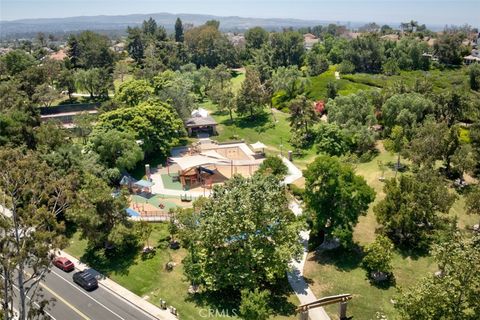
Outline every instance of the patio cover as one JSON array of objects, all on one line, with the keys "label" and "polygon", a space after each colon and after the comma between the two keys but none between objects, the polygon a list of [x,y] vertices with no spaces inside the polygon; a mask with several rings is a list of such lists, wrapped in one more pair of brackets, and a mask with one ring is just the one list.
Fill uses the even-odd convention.
[{"label": "patio cover", "polygon": [[140,187],[149,188],[153,186],[154,184],[155,183],[145,180],[140,180],[133,184],[136,186]]},{"label": "patio cover", "polygon": [[262,143],[258,141],[255,143],[250,145],[254,150],[265,149],[266,147],[267,146]]},{"label": "patio cover", "polygon": [[219,159],[202,155],[195,155],[193,156],[189,156],[178,158],[170,158],[172,162],[177,163],[175,164],[179,165],[182,170],[186,170],[195,167],[207,165],[222,164],[226,164],[231,162],[228,160]]}]

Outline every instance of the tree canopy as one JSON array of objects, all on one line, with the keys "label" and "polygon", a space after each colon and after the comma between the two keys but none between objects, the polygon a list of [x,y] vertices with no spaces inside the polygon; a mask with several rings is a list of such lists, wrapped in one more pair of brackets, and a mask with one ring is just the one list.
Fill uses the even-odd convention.
[{"label": "tree canopy", "polygon": [[359,216],[366,214],[370,203],[375,199],[375,192],[366,182],[363,177],[356,175],[350,165],[341,162],[338,158],[321,155],[315,159],[315,161],[308,165],[304,174],[306,182],[304,196],[306,207],[312,217],[314,224],[313,231],[319,234],[323,232],[327,235],[339,238],[344,246],[351,243],[353,228],[357,224]]},{"label": "tree canopy", "polygon": [[269,176],[256,175],[250,180],[237,175],[222,186],[215,186],[211,197],[206,199],[199,209],[195,224],[183,227],[188,228],[187,239],[191,246],[188,257],[185,261],[185,272],[188,279],[197,284],[203,284],[207,290],[220,290],[230,288],[238,290],[246,288],[253,289],[265,284],[275,283],[279,278],[283,278],[292,258],[297,257],[301,252],[301,245],[298,239],[298,233],[302,225],[288,207],[288,201],[284,189],[276,178]]}]

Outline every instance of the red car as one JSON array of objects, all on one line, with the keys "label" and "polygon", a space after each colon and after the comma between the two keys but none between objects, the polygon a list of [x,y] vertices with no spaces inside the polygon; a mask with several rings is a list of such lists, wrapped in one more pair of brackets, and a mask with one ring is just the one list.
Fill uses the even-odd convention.
[{"label": "red car", "polygon": [[71,261],[64,257],[55,257],[53,260],[53,264],[64,271],[67,272],[74,270],[74,265]]}]

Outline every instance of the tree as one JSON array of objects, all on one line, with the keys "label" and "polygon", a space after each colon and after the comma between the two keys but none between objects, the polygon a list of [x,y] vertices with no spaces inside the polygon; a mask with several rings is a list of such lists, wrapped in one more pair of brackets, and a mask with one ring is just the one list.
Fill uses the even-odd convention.
[{"label": "tree", "polygon": [[380,235],[376,237],[375,242],[368,244],[365,248],[365,255],[362,261],[362,266],[367,272],[367,277],[375,281],[382,278],[382,274],[388,277],[391,276],[393,268],[392,265],[393,252],[394,246],[390,239],[384,236]]},{"label": "tree", "polygon": [[288,101],[292,99],[304,91],[306,82],[301,78],[302,74],[300,70],[295,66],[290,66],[288,67],[280,67],[273,73],[272,80],[274,91],[284,90]]},{"label": "tree", "polygon": [[366,214],[370,203],[375,199],[375,192],[366,182],[363,177],[357,176],[350,165],[343,163],[337,158],[321,155],[315,159],[315,161],[308,166],[304,174],[306,182],[304,196],[306,207],[314,222],[313,231],[320,235],[324,233],[328,236],[337,237],[344,246],[351,244],[352,240],[353,227],[357,224],[359,216]]},{"label": "tree", "polygon": [[463,179],[465,173],[470,173],[474,170],[477,163],[474,154],[472,146],[469,144],[464,144],[457,148],[454,153],[451,159],[451,163],[458,172],[461,179]]},{"label": "tree", "polygon": [[110,74],[104,69],[93,68],[88,70],[78,70],[75,75],[76,82],[76,86],[81,90],[85,91],[89,93],[91,98],[103,96],[104,97],[108,97],[108,90],[113,87],[113,80]]},{"label": "tree", "polygon": [[329,63],[327,59],[324,55],[313,52],[315,51],[311,51],[307,54],[306,58],[306,62],[308,70],[308,74],[311,76],[316,76],[321,74],[328,70],[329,66]]},{"label": "tree", "polygon": [[270,309],[268,305],[270,297],[270,292],[267,290],[259,290],[257,287],[253,290],[245,289],[241,291],[241,302],[239,310],[241,315],[244,319],[255,320],[267,320],[270,315]]},{"label": "tree", "polygon": [[469,83],[471,90],[473,90],[478,91],[480,88],[480,65],[478,64],[472,64],[469,68]]},{"label": "tree", "polygon": [[316,114],[313,106],[313,102],[307,99],[306,95],[301,95],[296,98],[289,103],[290,116],[289,118],[291,127],[293,131],[299,131],[306,135],[309,135],[312,127],[316,119]]},{"label": "tree", "polygon": [[[424,121],[422,125],[414,129],[413,137],[406,151],[413,163],[419,166],[423,165],[432,168],[437,160],[442,160],[444,156],[447,147],[449,131],[446,123],[442,122],[438,123],[433,118],[429,117]],[[394,134],[396,126],[391,134],[393,144],[397,143],[394,140],[400,138],[395,135],[401,132]],[[406,146],[407,140],[403,131],[404,140],[405,144],[401,147],[399,152],[403,151]],[[396,152],[393,145],[391,151]]]},{"label": "tree", "polygon": [[84,31],[79,34],[70,38],[68,45],[67,54],[75,67],[80,67],[85,69],[100,68],[104,68],[110,71],[113,67],[114,57],[113,51],[110,50],[111,43],[107,36],[102,35],[91,31]]},{"label": "tree", "polygon": [[435,53],[438,58],[439,62],[449,65],[460,65],[462,62],[462,53],[461,48],[463,39],[463,35],[461,33],[444,32],[437,39],[434,45],[434,49]]},{"label": "tree", "polygon": [[260,164],[259,169],[258,168],[257,173],[263,175],[272,175],[276,176],[280,179],[282,179],[286,176],[288,172],[288,168],[283,162],[281,158],[277,156],[269,156]]},{"label": "tree", "polygon": [[148,100],[152,96],[154,92],[154,88],[145,80],[130,80],[121,84],[115,96],[117,100],[127,105],[132,107],[137,105],[142,102]]},{"label": "tree", "polygon": [[406,131],[407,137],[410,137],[412,133],[411,129],[423,121],[427,114],[432,113],[434,109],[434,105],[432,101],[417,93],[406,93],[404,94],[396,94],[389,98],[382,106],[382,118],[384,122],[386,134],[389,134],[394,126],[397,125],[402,126]]},{"label": "tree", "polygon": [[127,49],[129,54],[131,58],[135,60],[135,62],[139,64],[143,62],[145,46],[142,38],[142,33],[139,27],[133,27],[135,28],[127,27]]},{"label": "tree", "polygon": [[332,81],[329,81],[327,84],[326,89],[327,87],[327,97],[329,100],[333,100],[337,97],[338,93],[338,90],[336,82]]},{"label": "tree", "polygon": [[373,209],[376,215],[377,220],[382,226],[384,233],[397,244],[406,247],[416,249],[427,249],[436,231],[443,228],[448,221],[448,213],[452,205],[456,198],[455,194],[450,193],[444,180],[437,173],[427,170],[423,170],[413,175],[402,175],[398,178],[393,178],[385,183],[384,190],[386,197],[377,204]]},{"label": "tree", "polygon": [[326,106],[326,109],[328,113],[328,118],[329,122],[334,122],[343,128],[350,128],[356,126],[370,126],[376,123],[376,120],[374,114],[374,107],[367,94],[363,93],[353,94],[346,96],[341,96],[329,101]]},{"label": "tree", "polygon": [[173,72],[168,70],[153,78],[153,82],[155,94],[163,101],[168,101],[174,108],[182,119],[187,120],[191,115],[191,111],[196,107],[196,98],[193,92],[193,84],[187,75],[177,72]]},{"label": "tree", "polygon": [[98,129],[106,131],[114,129],[126,132],[131,132],[135,134],[135,139],[143,141],[142,148],[147,153],[158,152],[163,155],[167,155],[171,147],[178,144],[181,138],[185,136],[186,134],[182,120],[178,118],[177,114],[171,106],[157,100],[151,99],[142,103],[135,107],[127,107],[121,108],[101,114],[97,126]]},{"label": "tree", "polygon": [[72,70],[68,69],[63,69],[65,70],[62,70],[59,76],[58,83],[59,89],[63,90],[61,91],[66,91],[70,100],[72,100],[72,95],[75,91],[75,76]]},{"label": "tree", "polygon": [[36,87],[34,95],[32,97],[34,102],[39,103],[41,106],[46,107],[50,107],[51,105],[59,96],[58,92],[53,88],[47,84],[43,84],[37,87]]},{"label": "tree", "polygon": [[235,51],[233,45],[218,29],[217,23],[207,23],[205,25],[190,29],[185,34],[185,42],[192,56],[192,62],[196,64],[198,67],[205,66],[212,68],[222,63],[230,66],[234,65],[236,59],[235,56]]},{"label": "tree", "polygon": [[262,48],[262,46],[266,43],[267,43],[269,35],[267,31],[264,29],[260,27],[255,27],[248,29],[245,33],[246,46],[247,50],[254,50]]},{"label": "tree", "polygon": [[114,130],[103,131],[97,130],[90,136],[88,148],[98,154],[100,162],[107,168],[117,168],[120,172],[126,170],[133,169],[137,163],[143,159],[144,155],[142,150],[135,139],[135,134],[128,132],[123,132],[113,129]]},{"label": "tree", "polygon": [[216,96],[219,111],[227,111],[229,115],[230,119],[230,121],[233,121],[233,110],[234,112],[236,106],[235,103],[235,96],[231,88],[229,88],[219,92]]},{"label": "tree", "polygon": [[183,42],[184,40],[184,31],[182,22],[180,18],[177,18],[175,25],[175,41],[178,42]]},{"label": "tree", "polygon": [[148,248],[150,247],[149,242],[150,237],[153,231],[153,229],[150,223],[144,220],[140,220],[140,221],[137,226],[138,228],[139,235],[145,246]]},{"label": "tree", "polygon": [[331,156],[341,156],[347,154],[350,150],[353,142],[349,136],[335,123],[320,123],[316,130],[315,135],[315,142],[317,153],[324,153]]},{"label": "tree", "polygon": [[265,97],[263,87],[260,81],[260,77],[258,71],[249,67],[246,72],[246,77],[244,81],[241,86],[240,90],[236,98],[237,113],[241,115],[249,114],[252,119],[255,115],[262,112],[264,108],[264,103]]},{"label": "tree", "polygon": [[[62,235],[63,225],[57,220],[67,207],[71,198],[72,182],[68,177],[60,176],[33,152],[20,149],[2,148],[0,152],[0,188],[2,195],[0,199],[2,214],[0,214],[0,261],[3,286],[2,291],[3,298],[2,303],[3,315],[4,319],[14,319],[12,307],[15,305],[19,313],[17,318],[22,320],[31,319],[45,315],[45,309],[49,302],[43,296],[39,285],[51,265],[51,251],[62,247],[65,243]],[[5,209],[9,210],[9,214],[5,214]],[[15,297],[16,303],[12,303]]]},{"label": "tree", "polygon": [[468,214],[471,214],[480,215],[480,188],[477,184],[477,186],[474,186],[471,191],[467,193],[465,200],[465,208]]},{"label": "tree", "polygon": [[84,144],[88,143],[87,142],[87,138],[92,131],[93,129],[93,122],[95,117],[90,114],[87,112],[82,112],[74,117],[73,122],[75,126],[74,132],[78,137],[82,138]]},{"label": "tree", "polygon": [[385,75],[390,76],[396,75],[400,74],[400,68],[396,60],[394,59],[389,59],[384,63],[383,67],[383,71]]},{"label": "tree", "polygon": [[292,258],[298,257],[302,250],[297,235],[303,225],[288,208],[288,201],[284,188],[275,177],[256,175],[250,180],[237,175],[221,186],[215,186],[211,197],[205,199],[199,210],[198,221],[189,227],[184,225],[180,228],[188,228],[188,242],[192,243],[190,252],[184,262],[186,275],[189,280],[198,284],[203,284],[206,290],[223,290],[228,288],[236,290],[257,288],[265,284],[273,284],[284,277]]},{"label": "tree", "polygon": [[121,60],[116,63],[114,69],[114,76],[116,79],[119,78],[121,83],[123,83],[125,75],[127,75],[129,70],[129,66],[127,62],[125,60]]},{"label": "tree", "polygon": [[81,238],[88,240],[89,247],[93,249],[106,248],[108,249],[114,247],[121,249],[131,246],[135,246],[137,243],[136,235],[129,220],[126,210],[127,206],[127,198],[124,192],[114,196],[114,190],[110,188],[104,180],[91,174],[86,174],[84,178],[84,182],[81,188],[77,193],[77,197],[67,211],[67,217],[77,225],[81,232]]},{"label": "tree", "polygon": [[285,67],[297,65],[295,66],[299,67],[302,65],[304,53],[305,52],[303,36],[299,32],[293,31],[286,31],[282,32],[273,33],[270,37],[270,45],[272,49],[272,57],[273,67],[277,68],[281,66]]},{"label": "tree", "polygon": [[386,149],[391,152],[397,153],[397,162],[395,167],[397,175],[399,169],[402,167],[400,162],[401,158],[401,154],[404,149],[408,144],[408,140],[406,136],[404,128],[400,126],[395,126],[392,130],[389,139],[385,140],[384,144]]},{"label": "tree", "polygon": [[355,67],[356,72],[376,73],[380,73],[382,69],[383,47],[377,34],[368,34],[357,38],[350,41],[349,45],[345,53],[345,59],[351,62]]},{"label": "tree", "polygon": [[458,231],[445,242],[435,246],[433,255],[440,268],[441,275],[430,274],[402,292],[395,304],[395,308],[399,311],[401,318],[409,320],[418,319],[453,319],[472,320],[477,319],[480,312],[480,301],[478,297],[478,284],[480,280],[480,238],[477,234],[472,237],[462,237]]},{"label": "tree", "polygon": [[12,76],[16,75],[21,72],[28,69],[35,64],[35,59],[29,54],[22,50],[17,49],[9,52],[2,56],[1,56],[0,60],[4,65],[8,74]]}]

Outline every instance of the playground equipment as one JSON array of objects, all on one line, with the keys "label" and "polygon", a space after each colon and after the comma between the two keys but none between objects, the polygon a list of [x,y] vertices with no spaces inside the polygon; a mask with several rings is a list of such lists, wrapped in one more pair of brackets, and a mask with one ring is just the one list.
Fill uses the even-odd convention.
[{"label": "playground equipment", "polygon": [[352,299],[352,294],[341,294],[339,295],[325,297],[313,302],[305,304],[299,306],[296,310],[300,315],[300,320],[309,320],[309,310],[328,305],[332,304],[339,303],[339,320],[347,320],[347,306],[347,302]]}]

